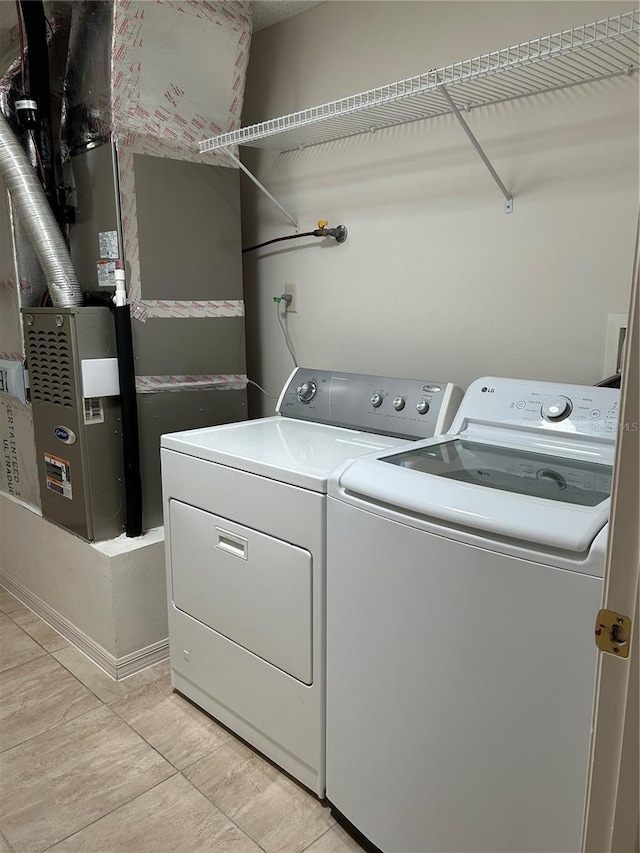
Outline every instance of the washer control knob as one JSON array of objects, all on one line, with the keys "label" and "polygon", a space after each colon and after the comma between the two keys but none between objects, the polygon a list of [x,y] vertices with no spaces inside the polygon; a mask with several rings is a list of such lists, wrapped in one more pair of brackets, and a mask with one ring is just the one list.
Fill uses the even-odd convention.
[{"label": "washer control knob", "polygon": [[383,402],[383,398],[380,394],[376,393],[374,393],[371,398],[371,405],[375,408],[377,408],[381,406]]},{"label": "washer control knob", "polygon": [[311,381],[306,381],[297,388],[297,395],[300,402],[307,403],[311,401],[315,397],[317,390],[317,386],[315,382]]},{"label": "washer control knob", "polygon": [[560,491],[567,488],[567,481],[560,473],[552,469],[539,469],[536,474],[537,479],[547,482],[551,487],[554,483]]},{"label": "washer control knob", "polygon": [[544,419],[553,422],[562,421],[570,415],[572,410],[572,403],[569,398],[562,396],[554,396],[545,400],[541,408],[541,414]]},{"label": "washer control knob", "polygon": [[429,401],[422,399],[417,403],[416,408],[419,414],[422,415],[426,414],[430,408]]},{"label": "washer control knob", "polygon": [[406,401],[404,397],[398,396],[394,398],[392,405],[396,411],[400,411],[404,409]]}]

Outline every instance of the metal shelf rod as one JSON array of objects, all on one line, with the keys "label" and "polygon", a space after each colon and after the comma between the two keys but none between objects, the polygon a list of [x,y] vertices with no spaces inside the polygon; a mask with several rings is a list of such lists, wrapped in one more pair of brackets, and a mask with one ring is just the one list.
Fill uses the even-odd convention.
[{"label": "metal shelf rod", "polygon": [[501,191],[505,199],[505,213],[513,213],[513,200],[512,196],[500,178],[477,139],[469,127],[450,95],[445,86],[441,84],[440,91],[449,105],[452,112],[459,123],[496,183]]},{"label": "metal shelf rod", "polygon": [[300,229],[299,224],[275,198],[267,189],[239,159],[231,151],[227,150],[225,153],[239,167],[284,215],[292,224],[298,233]]}]

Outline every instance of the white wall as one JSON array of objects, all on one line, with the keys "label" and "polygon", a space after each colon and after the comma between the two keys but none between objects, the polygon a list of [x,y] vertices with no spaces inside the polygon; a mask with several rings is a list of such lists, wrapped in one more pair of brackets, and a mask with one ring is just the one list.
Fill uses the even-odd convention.
[{"label": "white wall", "polygon": [[[515,214],[504,215],[502,196],[451,115],[282,155],[243,148],[243,159],[307,231],[321,218],[349,227],[349,240],[342,246],[312,239],[285,243],[244,256],[250,377],[276,392],[292,369],[271,301],[291,281],[299,283],[299,314],[289,316],[290,333],[301,365],[455,381],[465,386],[483,373],[593,384],[602,377],[607,314],[627,312],[638,199],[638,74],[472,111],[468,121],[515,199]],[[264,120],[390,82],[475,55],[633,8],[632,4],[601,2],[328,2],[253,36],[242,124]],[[245,180],[243,194],[244,246],[292,232],[289,223]],[[271,412],[275,401],[258,399],[254,414]]]},{"label": "white wall", "polygon": [[113,586],[108,558],[89,544],[43,519],[39,513],[0,493],[0,570],[2,582],[23,599],[22,590],[27,590],[109,653],[116,654],[115,621],[112,604]]},{"label": "white wall", "polygon": [[0,583],[36,612],[114,677],[123,677],[168,656],[168,636],[163,529],[157,528],[133,540],[125,537],[98,543],[88,543],[44,519],[36,510],[0,492]]}]

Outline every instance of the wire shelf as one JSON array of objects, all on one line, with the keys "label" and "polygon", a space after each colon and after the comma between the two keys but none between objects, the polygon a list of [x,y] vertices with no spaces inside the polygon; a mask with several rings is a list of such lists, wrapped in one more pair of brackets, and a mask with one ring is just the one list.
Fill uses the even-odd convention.
[{"label": "wire shelf", "polygon": [[242,145],[286,151],[446,114],[453,112],[442,91],[443,85],[458,109],[462,111],[636,72],[640,66],[640,10],[634,10],[443,67],[394,83],[214,137],[200,143],[200,153]]}]

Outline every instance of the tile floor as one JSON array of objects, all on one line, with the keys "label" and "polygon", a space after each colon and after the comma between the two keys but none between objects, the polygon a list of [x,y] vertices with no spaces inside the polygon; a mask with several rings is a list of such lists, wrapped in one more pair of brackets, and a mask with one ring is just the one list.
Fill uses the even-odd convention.
[{"label": "tile floor", "polygon": [[336,823],[326,807],[171,688],[168,663],[162,663],[117,684],[4,589],[0,587],[0,853],[261,853],[299,853],[347,853],[362,850]]}]

